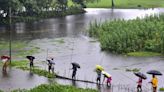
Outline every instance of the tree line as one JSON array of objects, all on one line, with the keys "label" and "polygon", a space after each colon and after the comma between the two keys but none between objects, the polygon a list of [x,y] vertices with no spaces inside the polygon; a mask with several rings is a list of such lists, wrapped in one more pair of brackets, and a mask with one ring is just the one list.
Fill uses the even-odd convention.
[{"label": "tree line", "polygon": [[69,8],[68,6],[68,2],[72,2],[74,6],[78,6],[82,8],[85,8],[86,6],[85,4],[88,2],[92,2],[96,0],[0,0],[0,18],[7,17],[9,16],[9,11],[11,8],[11,12],[12,16],[17,16],[23,13],[26,15],[30,15],[28,16],[35,15],[43,13],[41,12],[50,11],[65,11]]}]

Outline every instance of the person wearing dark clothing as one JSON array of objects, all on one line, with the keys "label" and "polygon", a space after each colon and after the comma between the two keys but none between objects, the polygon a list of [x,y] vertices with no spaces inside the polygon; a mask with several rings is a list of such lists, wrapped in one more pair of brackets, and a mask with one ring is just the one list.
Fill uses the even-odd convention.
[{"label": "person wearing dark clothing", "polygon": [[139,78],[138,82],[136,83],[138,83],[137,88],[137,92],[142,92],[142,78]]},{"label": "person wearing dark clothing", "polygon": [[101,83],[101,70],[98,69],[96,70],[97,74],[97,81],[96,79],[98,85],[99,84]]},{"label": "person wearing dark clothing", "polygon": [[72,69],[73,69],[72,75],[72,79],[76,79],[76,77],[77,67],[73,65]]},{"label": "person wearing dark clothing", "polygon": [[33,56],[26,56],[27,60],[28,58],[30,62],[30,69],[34,67],[33,60],[34,62],[35,57]]},{"label": "person wearing dark clothing", "polygon": [[48,62],[48,68],[49,74],[51,70],[53,74],[54,73],[54,69],[53,64],[56,64],[52,61],[55,59],[52,58],[47,60]]}]

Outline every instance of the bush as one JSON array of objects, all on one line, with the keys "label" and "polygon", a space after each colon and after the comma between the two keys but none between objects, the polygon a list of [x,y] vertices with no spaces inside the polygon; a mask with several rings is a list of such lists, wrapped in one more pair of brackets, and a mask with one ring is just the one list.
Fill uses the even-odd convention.
[{"label": "bush", "polygon": [[160,14],[162,15],[148,16],[143,19],[138,18],[133,20],[119,20],[107,21],[103,23],[99,23],[97,22],[91,23],[89,28],[88,30],[91,37],[97,37],[99,40],[100,41],[102,50],[105,50],[116,53],[125,53],[143,51],[151,52],[164,53],[164,25],[163,27],[164,21],[164,14]]}]

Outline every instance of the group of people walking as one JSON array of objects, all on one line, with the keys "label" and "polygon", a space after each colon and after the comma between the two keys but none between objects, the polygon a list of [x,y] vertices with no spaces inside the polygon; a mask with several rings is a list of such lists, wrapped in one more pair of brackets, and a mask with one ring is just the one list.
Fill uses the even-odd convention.
[{"label": "group of people walking", "polygon": [[[153,92],[157,92],[158,82],[158,78],[154,75],[152,75],[152,80],[148,83],[151,83],[152,84]],[[140,76],[137,82],[138,86],[137,84],[137,92],[142,92],[142,82],[143,80]]]},{"label": "group of people walking", "polygon": [[[110,87],[111,86],[112,76],[108,73],[105,71],[104,72],[104,68],[102,66],[98,65],[96,65],[95,72],[97,73],[97,77],[96,81],[98,85],[103,84],[106,78],[106,85]],[[163,74],[158,71],[154,70],[151,70],[146,73],[153,75],[152,76],[152,80],[148,83],[151,83],[152,84],[153,92],[157,92],[158,82],[158,77],[157,79],[156,75],[161,75]],[[137,86],[137,92],[142,92],[142,85],[143,79],[147,79],[146,75],[142,74],[144,73],[139,72],[137,73],[133,73],[140,78],[138,79],[137,83],[138,84]],[[51,57],[46,59],[48,67],[48,72],[51,73],[51,72],[54,73],[54,64],[55,66],[54,58]],[[72,63],[70,64],[72,64],[72,68],[69,69],[73,70],[72,73],[72,79],[75,80],[76,78],[76,73],[78,68],[80,68],[80,65],[78,63],[74,62]],[[2,70],[5,71],[6,71],[7,66],[9,65],[10,57],[8,56],[1,56],[1,60],[3,61],[3,64],[4,62]],[[30,70],[34,68],[34,62],[33,62],[35,58],[34,56],[26,56],[27,59],[29,59],[30,63],[29,62]],[[103,74],[103,80],[101,84],[101,77]]]},{"label": "group of people walking", "polygon": [[98,65],[96,65],[96,69],[95,70],[97,74],[97,84],[99,84],[100,86],[101,82],[101,75],[105,76],[103,78],[102,85],[104,82],[106,78],[106,84],[107,86],[111,86],[112,77],[109,73],[105,72],[102,66]]}]

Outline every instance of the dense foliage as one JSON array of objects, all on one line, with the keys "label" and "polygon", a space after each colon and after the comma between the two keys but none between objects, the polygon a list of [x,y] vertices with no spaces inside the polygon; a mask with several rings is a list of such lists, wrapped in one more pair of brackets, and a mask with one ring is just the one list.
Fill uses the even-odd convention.
[{"label": "dense foliage", "polygon": [[98,91],[91,89],[86,89],[78,88],[71,86],[65,85],[61,85],[53,83],[54,84],[43,84],[35,88],[28,90],[16,90],[11,92],[98,92]]},{"label": "dense foliage", "polygon": [[85,5],[85,4],[83,0],[79,0],[73,1],[75,0],[69,0],[69,2],[72,2],[72,5],[70,6],[68,5],[68,0],[0,0],[0,19],[1,19],[0,23],[3,24],[7,24],[9,22],[9,18],[10,12],[11,10],[11,14],[12,22],[27,21],[27,22],[33,20],[37,20],[41,18],[45,18],[54,17],[63,16],[67,15],[80,13],[84,13],[83,5],[84,7]]},{"label": "dense foliage", "polygon": [[101,44],[101,48],[104,50],[105,50],[117,53],[124,53],[140,51],[156,52],[160,53],[164,53],[164,14],[159,15],[149,16],[148,16],[143,19],[138,18],[134,20],[119,20],[107,21],[103,23],[99,23],[95,22],[91,24],[89,30],[90,36],[94,36],[98,38]]}]

